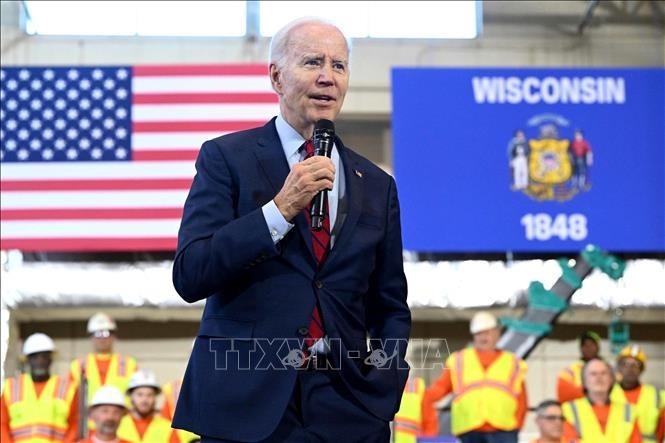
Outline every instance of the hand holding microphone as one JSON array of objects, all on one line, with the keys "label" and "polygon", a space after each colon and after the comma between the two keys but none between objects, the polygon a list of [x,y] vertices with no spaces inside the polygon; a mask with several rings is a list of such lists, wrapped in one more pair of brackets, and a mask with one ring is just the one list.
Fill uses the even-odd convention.
[{"label": "hand holding microphone", "polygon": [[318,226],[323,226],[324,204],[327,198],[327,190],[332,188],[335,176],[335,168],[330,158],[331,153],[334,142],[334,124],[328,120],[319,120],[315,126],[312,142],[314,146],[314,156],[294,165],[287,177],[279,193],[275,196],[274,201],[278,209],[287,221],[291,222],[295,216],[304,209],[309,211],[314,224],[315,219]]},{"label": "hand holding microphone", "polygon": [[[334,125],[331,120],[322,119],[316,122],[313,135],[314,153],[315,156],[322,156],[331,157],[332,149],[334,142]],[[318,192],[312,201],[310,213],[311,217],[311,228],[318,231],[322,228],[325,215],[325,205],[327,198],[328,190],[325,189]]]}]

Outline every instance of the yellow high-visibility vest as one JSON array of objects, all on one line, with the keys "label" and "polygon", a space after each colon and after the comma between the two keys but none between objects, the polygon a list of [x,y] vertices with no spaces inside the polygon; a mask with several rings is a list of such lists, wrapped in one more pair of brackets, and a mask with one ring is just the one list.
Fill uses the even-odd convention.
[{"label": "yellow high-visibility vest", "polygon": [[603,432],[596,416],[588,399],[582,398],[576,400],[567,402],[562,405],[562,410],[566,421],[574,427],[576,432],[582,443],[608,442],[617,443],[628,443],[632,433],[636,418],[633,408],[628,402],[611,402],[605,432]]},{"label": "yellow high-visibility vest", "polygon": [[[662,400],[659,390],[652,385],[648,384],[642,384],[637,404],[633,405],[634,411],[637,417],[638,426],[644,443],[656,442],[656,433],[661,405]],[[628,402],[624,392],[620,385],[616,384],[611,391],[610,400],[613,402]]]},{"label": "yellow high-visibility vest", "polygon": [[[111,356],[104,384],[116,386],[123,394],[126,392],[130,378],[137,371],[137,364],[135,358],[114,353]],[[87,389],[87,400],[86,404],[89,404],[94,394],[102,385],[101,377],[94,353],[89,353],[86,357],[73,360],[70,366],[70,375],[78,386],[83,368],[85,372],[88,384]]]},{"label": "yellow high-visibility vest", "polygon": [[412,378],[410,377],[407,381],[402,397],[399,410],[395,416],[393,423],[393,429],[394,443],[415,443],[422,430],[422,402],[426,388],[424,380],[420,377]]},{"label": "yellow high-visibility vest", "polygon": [[[162,388],[162,394],[168,410],[168,416],[163,417],[170,422],[174,415],[178,397],[182,383],[182,380],[175,380],[165,384]],[[198,440],[199,436],[186,430],[176,429],[180,443],[189,443],[194,440]]]},{"label": "yellow high-visibility vest", "polygon": [[122,419],[118,428],[117,433],[118,438],[134,443],[169,443],[172,431],[170,422],[157,414],[154,415],[152,420],[148,426],[142,438],[140,436],[133,419],[130,414],[126,414]]},{"label": "yellow high-visibility vest", "polygon": [[74,396],[76,391],[73,383],[58,376],[50,376],[39,397],[37,396],[31,374],[23,374],[17,377],[6,379],[3,390],[3,397],[8,409],[10,433],[15,442],[41,443],[46,442],[63,442],[69,427],[68,421]]},{"label": "yellow high-visibility vest", "polygon": [[499,430],[510,431],[517,429],[518,425],[516,415],[521,387],[526,375],[527,364],[510,352],[502,351],[493,363],[485,371],[474,348],[468,348],[451,354],[445,366],[451,371],[451,379],[454,398],[452,403],[451,416],[451,430],[453,434],[458,435],[477,429],[486,423]]},{"label": "yellow high-visibility vest", "polygon": [[558,377],[569,382],[570,383],[580,387],[582,386],[581,373],[582,375],[582,369],[585,363],[584,361],[578,360],[560,372]]}]

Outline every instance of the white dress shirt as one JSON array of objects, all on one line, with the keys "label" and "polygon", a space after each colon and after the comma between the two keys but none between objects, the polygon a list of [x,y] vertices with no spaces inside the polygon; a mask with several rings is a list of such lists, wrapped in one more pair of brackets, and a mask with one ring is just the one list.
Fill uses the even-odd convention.
[{"label": "white dress shirt", "polygon": [[[280,139],[289,168],[292,169],[294,165],[304,159],[304,154],[299,151],[305,140],[295,129],[288,124],[281,115],[278,115],[275,122],[277,132]],[[344,177],[342,168],[340,168],[340,158],[337,148],[334,144],[331,155],[331,160],[335,168],[335,177],[332,190],[328,192],[328,203],[331,233],[331,249],[335,239],[335,231],[333,228],[337,219],[337,212],[339,200],[344,193],[344,187],[342,184]],[[276,244],[293,228],[294,224],[287,222],[272,199],[262,207],[263,213],[271,236],[275,244]]]}]

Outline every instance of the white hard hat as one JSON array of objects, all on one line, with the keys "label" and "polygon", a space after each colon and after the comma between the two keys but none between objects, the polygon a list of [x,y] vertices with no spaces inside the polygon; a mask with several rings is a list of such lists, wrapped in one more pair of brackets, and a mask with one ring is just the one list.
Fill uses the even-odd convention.
[{"label": "white hard hat", "polygon": [[55,350],[55,346],[53,341],[50,337],[45,334],[41,333],[36,333],[29,336],[25,341],[23,347],[23,353],[26,357],[31,354],[50,351],[51,352]]},{"label": "white hard hat", "polygon": [[478,311],[473,317],[470,323],[470,330],[471,334],[476,334],[476,333],[494,328],[498,326],[498,323],[496,317],[490,313],[486,311]]},{"label": "white hard hat", "polygon": [[143,370],[139,370],[133,374],[129,381],[127,391],[129,393],[134,389],[140,387],[150,387],[155,389],[158,393],[161,392],[161,388],[156,379],[155,375],[151,371]]},{"label": "white hard hat", "polygon": [[100,312],[93,315],[89,320],[87,324],[87,332],[90,334],[101,331],[112,331],[116,330],[116,324],[114,320],[108,315]]},{"label": "white hard hat", "polygon": [[95,393],[89,406],[91,408],[95,406],[104,405],[112,405],[124,408],[126,408],[125,399],[123,395],[117,387],[112,385],[104,385],[99,388]]}]

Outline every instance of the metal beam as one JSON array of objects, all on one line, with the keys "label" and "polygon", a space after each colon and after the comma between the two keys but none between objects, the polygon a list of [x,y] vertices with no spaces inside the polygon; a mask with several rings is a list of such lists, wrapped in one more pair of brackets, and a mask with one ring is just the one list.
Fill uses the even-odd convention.
[{"label": "metal beam", "polygon": [[580,36],[583,34],[585,28],[588,26],[592,19],[595,10],[598,5],[599,1],[597,0],[590,0],[587,4],[587,6],[583,20],[579,25],[577,31]]}]

